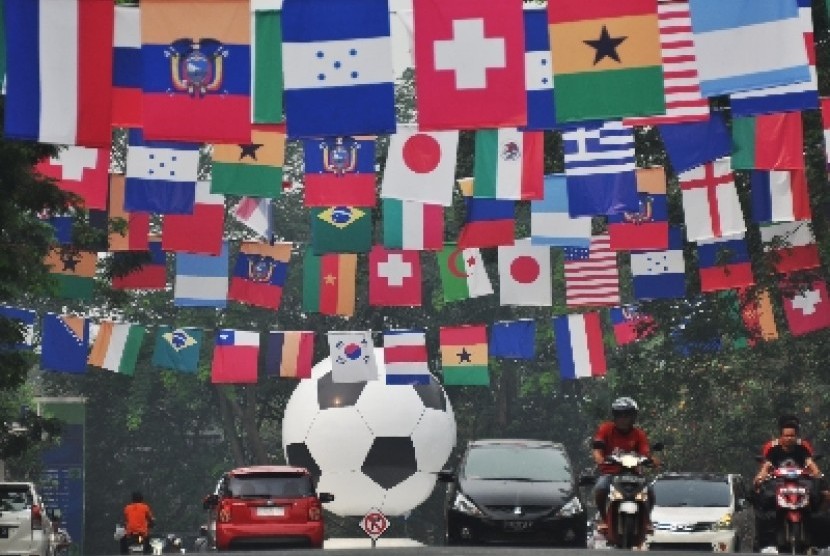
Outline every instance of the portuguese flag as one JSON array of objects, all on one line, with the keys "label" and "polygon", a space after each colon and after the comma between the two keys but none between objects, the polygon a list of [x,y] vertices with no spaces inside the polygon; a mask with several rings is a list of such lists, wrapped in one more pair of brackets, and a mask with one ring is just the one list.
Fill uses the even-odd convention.
[{"label": "portuguese flag", "polygon": [[803,149],[803,128],[801,112],[792,112],[761,115],[749,117],[736,117],[732,119],[732,169],[737,170],[799,170],[805,168]]},{"label": "portuguese flag", "polygon": [[278,197],[282,191],[283,167],[285,152],[285,125],[254,125],[251,132],[251,142],[247,144],[218,144],[214,146],[211,189],[212,193],[274,198]]},{"label": "portuguese flag", "polygon": [[315,255],[310,248],[304,256],[303,305],[303,311],[330,315],[353,316],[355,307],[355,289],[357,254],[335,254]]},{"label": "portuguese flag", "polygon": [[556,99],[556,121],[560,123],[596,119],[607,120],[630,116],[646,116],[665,113],[664,83],[656,0],[549,0],[548,15]]}]

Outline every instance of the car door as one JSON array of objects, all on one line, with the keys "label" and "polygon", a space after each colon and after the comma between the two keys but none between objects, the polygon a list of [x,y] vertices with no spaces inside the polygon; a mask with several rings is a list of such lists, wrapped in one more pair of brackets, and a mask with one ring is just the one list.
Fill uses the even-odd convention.
[{"label": "car door", "polygon": [[7,484],[0,486],[0,552],[30,552],[34,540],[31,519],[31,508],[33,501],[32,493],[26,484]]}]

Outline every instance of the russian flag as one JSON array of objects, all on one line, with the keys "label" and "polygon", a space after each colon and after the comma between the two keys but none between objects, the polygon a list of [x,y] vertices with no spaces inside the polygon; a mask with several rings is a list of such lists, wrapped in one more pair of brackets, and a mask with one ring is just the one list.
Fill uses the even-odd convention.
[{"label": "russian flag", "polygon": [[212,361],[212,383],[228,383],[232,384],[253,383],[257,382],[260,339],[258,332],[229,329],[221,329],[217,332]]},{"label": "russian flag", "polygon": [[111,0],[6,0],[5,7],[7,73],[5,115],[5,137],[55,144],[107,147],[111,144],[112,57],[100,54],[110,52],[113,44],[114,4]]},{"label": "russian flag", "polygon": [[138,5],[117,5],[115,11],[113,57],[113,72],[112,125],[119,127],[142,127],[142,74],[140,10]]},{"label": "russian flag", "polygon": [[755,283],[744,233],[740,233],[713,239],[698,241],[698,260],[700,276],[700,286],[702,293],[747,287]]},{"label": "russian flag", "polygon": [[598,311],[581,314],[572,314],[555,317],[552,320],[556,344],[556,349],[560,370],[560,374],[563,379],[572,379],[596,376],[604,376],[607,370],[600,319]]},{"label": "russian flag", "polygon": [[477,247],[493,247],[507,245],[513,245],[515,241],[515,200],[487,199],[469,197],[465,199],[466,209],[466,221],[459,235],[458,246],[462,248]]},{"label": "russian flag", "polygon": [[753,220],[758,223],[803,220],[808,220],[812,219],[806,175],[804,170],[775,170],[771,171],[753,170],[750,175],[752,210]]},{"label": "russian flag", "polygon": [[386,384],[391,385],[427,385],[430,381],[430,374],[427,362],[428,356],[424,331],[415,329],[399,329],[384,331],[384,358],[386,369]]}]

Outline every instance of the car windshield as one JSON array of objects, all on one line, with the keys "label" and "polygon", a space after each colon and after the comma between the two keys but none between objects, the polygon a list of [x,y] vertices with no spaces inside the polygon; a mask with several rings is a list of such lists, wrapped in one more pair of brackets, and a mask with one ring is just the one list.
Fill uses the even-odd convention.
[{"label": "car windshield", "polygon": [[565,454],[561,450],[550,447],[533,447],[521,445],[495,445],[493,446],[476,446],[470,449],[467,455],[462,473],[467,479],[484,479],[488,480],[507,479],[526,481],[547,481],[568,482],[572,481],[571,469]]},{"label": "car windshield", "polygon": [[0,487],[0,511],[20,511],[30,507],[32,503],[31,494],[28,487],[24,485],[17,486],[15,485],[4,485]]},{"label": "car windshield", "polygon": [[230,496],[242,498],[260,498],[264,497],[289,498],[297,498],[315,495],[310,476],[296,473],[258,473],[254,474],[231,476],[226,487]]},{"label": "car windshield", "polygon": [[730,485],[724,477],[723,479],[659,479],[654,482],[655,504],[662,507],[728,507],[730,503]]}]

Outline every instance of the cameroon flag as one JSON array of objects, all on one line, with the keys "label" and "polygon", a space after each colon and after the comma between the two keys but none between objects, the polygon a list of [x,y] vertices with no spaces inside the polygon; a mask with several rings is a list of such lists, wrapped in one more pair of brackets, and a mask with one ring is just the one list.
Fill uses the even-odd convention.
[{"label": "cameroon flag", "polygon": [[211,189],[211,193],[217,193],[246,196],[277,198],[282,190],[283,168],[285,153],[285,125],[254,125],[251,132],[251,142],[247,144],[218,144],[214,146]]},{"label": "cameroon flag", "polygon": [[657,0],[548,0],[548,17],[556,100],[556,122],[561,123],[586,120],[608,120],[631,116],[646,116],[665,113],[664,83],[657,12]]},{"label": "cameroon flag", "polygon": [[357,254],[328,254],[317,257],[310,248],[304,256],[303,305],[303,311],[330,315],[353,316],[355,307],[355,291]]}]

